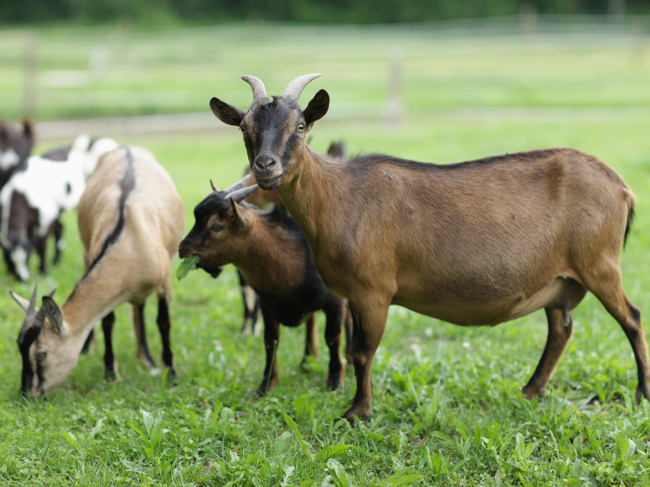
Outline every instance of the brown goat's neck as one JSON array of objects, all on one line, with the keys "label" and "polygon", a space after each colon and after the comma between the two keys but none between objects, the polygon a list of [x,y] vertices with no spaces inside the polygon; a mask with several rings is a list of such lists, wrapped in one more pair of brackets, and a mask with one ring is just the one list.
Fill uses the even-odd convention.
[{"label": "brown goat's neck", "polygon": [[289,212],[303,232],[312,246],[312,250],[319,237],[319,230],[330,218],[328,211],[333,207],[328,201],[334,198],[345,197],[346,185],[345,169],[340,164],[328,162],[316,153],[305,147],[302,164],[303,171],[289,183],[278,188],[278,192]]}]

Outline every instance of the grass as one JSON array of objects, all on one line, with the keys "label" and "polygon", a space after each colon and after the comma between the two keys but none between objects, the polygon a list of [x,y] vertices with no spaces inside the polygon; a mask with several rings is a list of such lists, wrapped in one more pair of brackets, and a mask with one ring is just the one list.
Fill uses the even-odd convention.
[{"label": "grass", "polygon": [[[457,485],[649,485],[650,403],[635,404],[636,370],[631,348],[618,324],[590,294],[573,313],[575,333],[543,398],[526,401],[520,392],[537,364],[547,336],[543,311],[493,328],[460,328],[396,307],[391,308],[387,328],[373,367],[375,394],[372,417],[355,430],[339,419],[354,392],[354,375],[348,370],[343,391],[331,392],[324,389],[328,358],[322,338],[319,358],[309,362],[307,374],[299,369],[304,331],[283,329],[278,353],[280,384],[267,398],[253,398],[264,366],[262,338],[241,338],[242,305],[233,268],[214,280],[202,272],[193,272],[181,282],[174,281],[175,300],[171,304],[172,340],[179,377],[175,386],[165,385],[161,377],[144,368],[135,357],[128,306],[118,308],[115,342],[123,382],[113,385],[102,381],[102,337],[94,353],[83,357],[65,385],[46,399],[31,402],[17,396],[21,366],[15,340],[24,314],[5,292],[0,295],[0,414],[0,484],[5,485],[235,485],[240,486]],[[324,151],[331,140],[344,138],[353,152],[378,151],[418,160],[445,163],[549,146],[569,146],[599,156],[623,176],[638,197],[637,217],[622,260],[625,290],[646,317],[650,310],[650,208],[649,121],[518,123],[486,121],[463,123],[439,119],[429,104],[418,108],[416,100],[435,96],[435,90],[424,89],[433,78],[424,76],[422,84],[406,91],[407,112],[400,127],[388,130],[382,121],[319,121],[312,132],[314,148]],[[595,46],[588,64],[568,66],[572,44],[543,53],[520,54],[506,39],[490,43],[462,40],[448,43],[454,55],[439,69],[427,64],[426,69],[449,84],[454,107],[463,106],[463,91],[474,97],[472,88],[457,85],[454,76],[471,66],[487,66],[498,56],[504,72],[534,65],[538,54],[549,61],[551,71],[566,69],[566,83],[556,90],[529,74],[531,99],[608,103],[621,107],[637,97],[628,91],[608,88],[613,79],[624,79],[612,51]],[[192,208],[209,191],[209,178],[221,187],[241,177],[247,158],[236,128],[213,136],[185,135],[119,141],[148,147],[170,172],[185,202],[188,228],[193,223]],[[305,96],[322,87],[350,102],[356,100],[363,86],[353,75],[347,92],[345,74],[355,63],[332,64],[332,77],[316,58],[272,74],[269,91],[277,92],[291,75],[317,70],[326,73]],[[75,214],[65,216],[67,246],[62,263],[40,281],[41,295],[58,285],[56,301],[62,303],[83,271]],[[224,82],[210,81],[210,93],[244,105],[251,93],[234,75]],[[160,350],[153,299],[146,311],[152,353],[157,357]],[[503,79],[481,85],[488,77],[473,78],[480,93],[493,91],[515,97]],[[22,286],[0,271],[0,286],[28,296],[34,282]],[[635,68],[644,84],[648,70],[643,63]],[[587,74],[609,71],[609,82]],[[598,99],[601,87],[612,96]],[[582,88],[574,91],[564,89],[573,83]],[[256,55],[260,63],[270,63],[263,55]],[[180,67],[172,63],[170,79]],[[363,68],[360,77],[372,77]],[[416,79],[414,69],[405,78]]]}]

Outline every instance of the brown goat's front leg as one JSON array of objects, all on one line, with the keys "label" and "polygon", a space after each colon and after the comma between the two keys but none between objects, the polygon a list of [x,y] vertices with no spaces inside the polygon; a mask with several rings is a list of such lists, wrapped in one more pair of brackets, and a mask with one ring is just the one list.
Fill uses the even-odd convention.
[{"label": "brown goat's front leg", "polygon": [[277,349],[279,344],[280,332],[280,325],[278,321],[273,318],[267,310],[262,306],[262,310],[264,325],[264,338],[266,354],[266,363],[262,382],[260,384],[256,396],[260,397],[275,388],[278,383],[277,358]]},{"label": "brown goat's front leg", "polygon": [[326,316],[325,340],[329,349],[330,359],[327,383],[328,387],[333,390],[343,387],[345,371],[345,366],[342,359],[340,348],[342,332],[341,325],[345,318],[346,305],[344,301],[336,300],[324,309]]},{"label": "brown goat's front leg", "polygon": [[554,372],[561,357],[565,350],[573,331],[571,317],[567,311],[555,308],[545,308],[548,321],[548,334],[545,349],[533,375],[526,385],[522,390],[529,400],[537,394],[543,395],[547,384]]},{"label": "brown goat's front leg", "polygon": [[351,305],[354,316],[353,341],[352,349],[357,386],[352,406],[343,416],[354,426],[356,422],[355,417],[362,419],[371,416],[372,398],[372,383],[371,368],[374,357],[384,332],[389,304],[379,297],[373,299],[367,296],[362,300],[356,299]]},{"label": "brown goat's front leg", "polygon": [[144,309],[145,303],[137,305],[132,305],[132,320],[136,342],[136,354],[141,360],[146,367],[153,368],[156,366],[150,354],[147,342],[144,314]]},{"label": "brown goat's front leg", "polygon": [[306,319],[305,324],[306,333],[305,348],[304,356],[301,362],[301,368],[306,364],[308,355],[316,359],[318,355],[317,336],[316,313],[314,312]]}]

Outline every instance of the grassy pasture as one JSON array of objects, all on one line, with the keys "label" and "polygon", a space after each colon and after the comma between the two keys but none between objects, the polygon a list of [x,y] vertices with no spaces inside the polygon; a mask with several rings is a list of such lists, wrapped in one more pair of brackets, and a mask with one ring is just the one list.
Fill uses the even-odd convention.
[{"label": "grassy pasture", "polygon": [[[21,362],[14,342],[24,315],[5,292],[0,295],[0,483],[4,485],[325,485],[649,485],[650,404],[635,405],[636,370],[630,346],[619,326],[591,295],[574,311],[575,333],[543,400],[525,401],[519,391],[534,370],[547,337],[543,311],[494,328],[460,328],[394,306],[373,369],[375,392],[373,417],[355,431],[338,419],[354,392],[354,375],[348,371],[344,390],[333,393],[324,389],[328,356],[322,339],[319,359],[309,362],[309,374],[299,370],[304,331],[284,329],[278,354],[280,385],[267,398],[253,399],[263,368],[262,338],[240,338],[241,300],[232,268],[215,280],[197,271],[174,285],[172,338],[179,376],[176,386],[169,387],[136,360],[127,306],[118,308],[115,337],[122,382],[113,385],[102,382],[102,337],[93,355],[83,357],[65,385],[45,400],[26,401],[17,397]],[[516,35],[447,38],[405,30],[359,31],[280,29],[256,40],[244,27],[221,31],[220,43],[201,29],[177,34],[136,33],[128,51],[140,53],[139,61],[108,69],[105,79],[114,84],[84,96],[85,89],[39,88],[41,117],[128,112],[128,105],[118,105],[124,94],[138,114],[152,110],[202,110],[213,95],[244,107],[250,102],[250,90],[237,78],[246,71],[261,76],[271,93],[278,93],[292,76],[317,70],[325,75],[306,90],[303,103],[320,87],[328,89],[334,103],[385,102],[389,48],[398,43],[403,51],[403,123],[391,130],[380,120],[320,121],[313,130],[313,147],[324,151],[330,140],[344,138],[352,151],[380,151],[418,160],[445,163],[549,146],[569,146],[597,155],[618,170],[638,197],[638,216],[622,259],[625,292],[644,314],[650,313],[650,188],[648,95],[650,68],[631,37],[576,35],[541,36],[531,43]],[[120,140],[149,148],[170,172],[185,202],[188,228],[193,223],[192,208],[209,191],[208,179],[225,186],[240,176],[247,159],[237,130],[216,134]],[[58,285],[57,301],[62,303],[83,271],[74,213],[65,217],[67,246],[63,262],[41,281],[41,295]],[[7,118],[19,116],[19,62],[4,53],[0,93]],[[62,32],[47,31],[49,50],[68,57],[70,66],[55,69],[87,69],[79,59],[97,33],[88,31],[85,45]],[[524,115],[535,108],[565,108],[563,117],[539,123]],[[160,349],[152,302],[146,311],[152,353],[157,357]],[[28,296],[34,284],[20,285],[0,271],[0,286]],[[154,103],[182,91],[189,95],[175,106]],[[2,43],[18,37],[18,32],[1,32]],[[592,106],[609,109],[591,120]]]}]

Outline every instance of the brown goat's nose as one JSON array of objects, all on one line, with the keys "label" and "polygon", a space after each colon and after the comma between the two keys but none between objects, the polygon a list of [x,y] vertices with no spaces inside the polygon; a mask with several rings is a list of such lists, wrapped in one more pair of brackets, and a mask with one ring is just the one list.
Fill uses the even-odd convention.
[{"label": "brown goat's nose", "polygon": [[255,160],[254,164],[258,170],[263,171],[267,171],[273,168],[277,164],[277,160],[273,156],[265,155],[259,155]]}]

